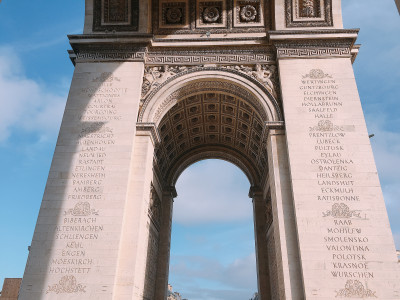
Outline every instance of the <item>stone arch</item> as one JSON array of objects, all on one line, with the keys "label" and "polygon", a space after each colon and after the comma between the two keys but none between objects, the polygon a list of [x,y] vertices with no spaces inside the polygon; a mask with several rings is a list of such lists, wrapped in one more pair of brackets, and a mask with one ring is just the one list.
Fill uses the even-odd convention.
[{"label": "stone arch", "polygon": [[158,124],[163,115],[181,98],[188,94],[193,93],[193,91],[202,92],[209,90],[222,90],[226,92],[241,96],[256,106],[265,116],[265,121],[274,122],[284,121],[281,107],[277,99],[266,86],[251,76],[243,72],[233,69],[221,67],[204,67],[200,68],[196,67],[179,73],[172,76],[158,86],[143,99],[141,110],[138,117],[138,122]]},{"label": "stone arch", "polygon": [[249,181],[250,185],[253,186],[257,181],[257,171],[250,165],[245,163],[235,155],[227,152],[222,148],[214,147],[214,148],[205,150],[201,149],[197,151],[193,151],[182,157],[173,167],[168,175],[167,180],[168,185],[175,186],[178,179],[185,169],[189,167],[193,164],[200,161],[208,159],[217,159],[224,160],[233,164],[243,171]]}]

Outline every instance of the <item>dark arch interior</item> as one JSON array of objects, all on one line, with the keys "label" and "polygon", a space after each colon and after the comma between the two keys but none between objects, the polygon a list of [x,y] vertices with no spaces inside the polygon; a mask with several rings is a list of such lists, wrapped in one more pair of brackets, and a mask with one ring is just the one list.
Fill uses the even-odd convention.
[{"label": "dark arch interior", "polygon": [[158,126],[160,141],[155,153],[155,168],[165,180],[168,185],[173,185],[174,181],[182,170],[182,164],[187,166],[196,161],[206,158],[212,158],[210,153],[215,153],[218,158],[227,160],[235,164],[244,171],[254,185],[266,177],[267,163],[267,156],[263,130],[265,121],[258,110],[250,103],[236,96],[215,92],[207,92],[188,96],[182,99],[165,114]]}]

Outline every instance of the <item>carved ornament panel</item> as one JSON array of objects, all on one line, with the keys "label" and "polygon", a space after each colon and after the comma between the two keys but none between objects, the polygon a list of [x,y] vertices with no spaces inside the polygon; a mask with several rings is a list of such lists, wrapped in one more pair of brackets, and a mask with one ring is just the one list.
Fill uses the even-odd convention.
[{"label": "carved ornament panel", "polygon": [[287,27],[328,27],[333,26],[332,11],[332,0],[285,0],[286,12],[286,23]]},{"label": "carved ornament panel", "polygon": [[[152,5],[153,15],[153,33],[163,35],[172,34],[203,34],[236,33],[259,32],[265,31],[264,24],[264,14],[270,14],[270,10],[264,11],[264,0],[155,0]],[[270,21],[267,25],[270,26]]]},{"label": "carved ornament panel", "polygon": [[196,28],[200,28],[227,27],[227,15],[226,10],[225,1],[198,1],[197,4]]},{"label": "carved ornament panel", "polygon": [[263,0],[234,0],[234,27],[260,26],[264,26],[264,17]]},{"label": "carved ornament panel", "polygon": [[94,0],[94,8],[93,31],[138,31],[139,6],[139,0]]},{"label": "carved ornament panel", "polygon": [[188,19],[188,1],[171,2],[173,1],[161,1],[160,4],[161,4],[159,17],[160,21],[160,27],[165,28],[189,28]]}]

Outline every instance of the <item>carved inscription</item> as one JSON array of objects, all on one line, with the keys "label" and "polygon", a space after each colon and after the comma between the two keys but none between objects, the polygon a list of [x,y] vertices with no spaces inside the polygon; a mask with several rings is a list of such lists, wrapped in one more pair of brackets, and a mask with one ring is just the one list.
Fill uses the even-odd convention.
[{"label": "carved inscription", "polygon": [[340,280],[347,287],[337,292],[336,297],[375,297],[375,293],[365,291],[361,291],[362,283],[375,278],[375,274],[369,267],[370,239],[363,228],[368,215],[358,208],[362,200],[358,185],[357,176],[354,172],[355,168],[354,156],[350,155],[346,140],[350,138],[355,126],[349,124],[337,124],[340,120],[339,116],[345,112],[344,104],[339,93],[341,87],[338,81],[331,75],[319,69],[314,69],[302,76],[300,87],[303,97],[301,108],[315,121],[315,125],[309,127],[308,134],[309,142],[313,150],[309,163],[314,171],[313,179],[316,189],[316,199],[322,208],[321,217],[326,227],[322,242],[327,253],[329,277],[333,280]]},{"label": "carved inscription", "polygon": [[114,86],[121,80],[110,73],[103,73],[92,79],[91,83],[80,91],[83,97],[89,99],[83,110],[77,110],[75,117],[81,124],[75,138],[76,151],[68,176],[69,182],[66,189],[66,201],[68,205],[64,210],[61,222],[55,228],[55,239],[61,247],[56,250],[50,260],[49,271],[51,278],[58,278],[53,275],[61,275],[59,282],[49,286],[47,292],[62,293],[73,293],[86,292],[86,285],[78,283],[81,275],[90,274],[97,263],[96,254],[89,250],[94,244],[102,242],[102,238],[107,230],[107,226],[102,220],[102,212],[98,203],[106,200],[104,190],[107,186],[109,170],[109,148],[116,144],[115,128],[115,122],[122,119],[118,109],[120,97],[126,93],[126,89]]}]

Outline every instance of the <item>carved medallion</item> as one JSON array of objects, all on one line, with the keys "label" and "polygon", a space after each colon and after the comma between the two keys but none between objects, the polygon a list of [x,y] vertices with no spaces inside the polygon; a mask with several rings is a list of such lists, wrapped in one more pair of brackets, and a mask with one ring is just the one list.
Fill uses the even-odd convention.
[{"label": "carved medallion", "polygon": [[203,16],[203,21],[206,23],[214,23],[221,19],[221,13],[218,7],[212,6],[214,7],[206,7],[203,11],[202,18]]},{"label": "carved medallion", "polygon": [[242,21],[247,22],[254,21],[256,18],[258,13],[256,8],[254,6],[250,5],[245,5],[247,6],[243,6],[240,10],[240,17]]},{"label": "carved medallion", "polygon": [[245,27],[250,26],[259,26],[263,25],[263,20],[262,5],[260,0],[235,0],[235,26]]}]

